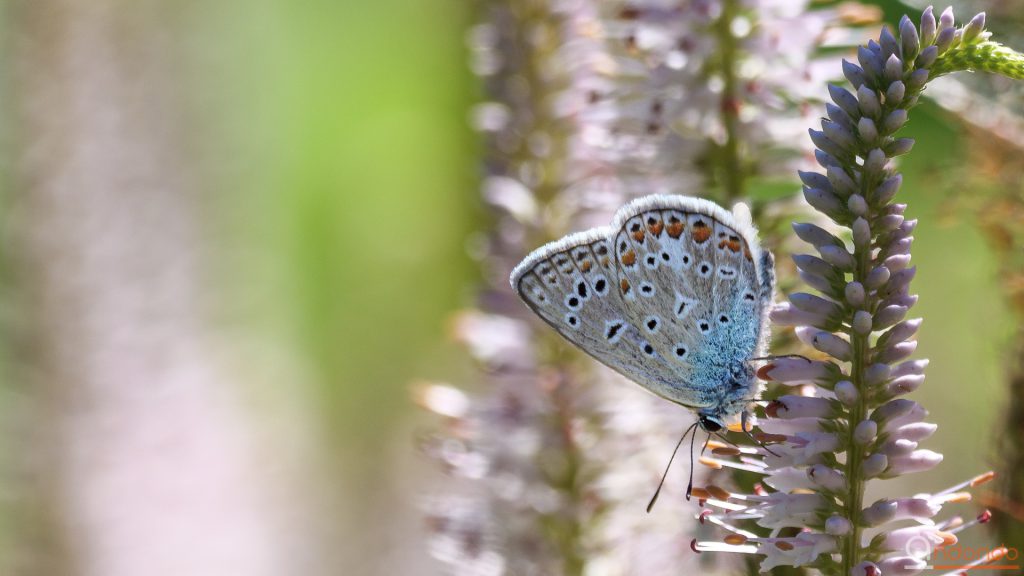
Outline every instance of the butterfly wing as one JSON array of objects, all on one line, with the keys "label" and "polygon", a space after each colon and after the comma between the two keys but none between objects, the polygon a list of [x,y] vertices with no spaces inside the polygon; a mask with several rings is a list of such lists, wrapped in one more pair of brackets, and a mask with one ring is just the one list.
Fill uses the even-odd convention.
[{"label": "butterfly wing", "polygon": [[710,402],[695,394],[680,394],[687,374],[693,367],[680,359],[669,358],[655,350],[650,331],[645,332],[638,323],[643,319],[628,308],[624,296],[628,297],[630,290],[622,283],[610,236],[615,234],[616,228],[599,228],[569,236],[540,248],[529,255],[513,272],[510,279],[513,288],[531,309],[565,338],[593,357],[656,394],[676,402],[695,408],[709,406]]},{"label": "butterfly wing", "polygon": [[619,229],[615,237],[616,259],[622,284],[632,287],[624,296],[624,303],[632,317],[643,317],[645,324],[659,326],[649,337],[658,354],[678,357],[691,363],[721,365],[752,357],[762,341],[764,307],[771,301],[771,293],[764,297],[760,270],[761,252],[754,227],[709,201],[680,196],[654,196],[641,199],[625,206],[616,217]]}]

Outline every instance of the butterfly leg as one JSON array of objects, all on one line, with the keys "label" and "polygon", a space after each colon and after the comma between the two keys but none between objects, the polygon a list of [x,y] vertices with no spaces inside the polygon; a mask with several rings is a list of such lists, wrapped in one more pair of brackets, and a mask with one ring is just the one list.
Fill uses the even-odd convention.
[{"label": "butterfly leg", "polygon": [[774,256],[770,251],[766,250],[762,254],[760,260],[760,288],[762,309],[766,309],[771,306],[774,300],[774,291],[776,279],[775,275]]}]

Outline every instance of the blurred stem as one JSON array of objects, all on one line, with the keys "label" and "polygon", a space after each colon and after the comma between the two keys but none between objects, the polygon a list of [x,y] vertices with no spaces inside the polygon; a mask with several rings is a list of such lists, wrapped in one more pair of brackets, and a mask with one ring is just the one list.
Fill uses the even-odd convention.
[{"label": "blurred stem", "polygon": [[[583,505],[580,488],[581,474],[581,456],[572,430],[573,410],[572,402],[573,388],[576,384],[572,380],[571,375],[563,371],[560,377],[561,381],[554,392],[554,399],[565,460],[565,473],[560,482],[556,479],[551,483],[556,486],[560,485],[569,502],[569,510],[580,510]],[[585,559],[581,554],[582,524],[578,517],[558,518],[557,535],[556,540],[561,549],[561,557],[563,561],[563,575],[568,576],[583,576],[586,564]]]},{"label": "blurred stem", "polygon": [[[537,134],[546,134],[550,140],[551,150],[544,158],[538,158],[524,142],[505,167],[510,176],[521,177],[517,169],[536,165],[539,178],[531,187],[539,204],[545,206],[553,202],[564,189],[569,130],[551,110],[549,103],[551,96],[564,88],[564,81],[545,72],[563,37],[561,28],[565,24],[548,3],[531,0],[513,0],[507,4],[518,21],[515,42],[506,57],[524,59],[518,71],[522,77],[507,77],[502,80],[529,87],[530,108],[536,115],[533,125]],[[543,515],[540,522],[559,554],[562,564],[561,574],[568,576],[583,576],[587,565],[583,542],[586,525],[581,512],[584,506],[581,486],[584,461],[573,436],[574,399],[577,385],[568,371],[554,364],[554,372],[559,380],[549,398],[554,406],[552,428],[559,432],[561,455],[564,459],[564,467],[547,478],[548,484],[559,491],[566,503],[562,509],[573,512],[567,517],[559,513]],[[558,350],[562,345],[559,337],[547,330],[536,336],[539,350]],[[550,230],[542,225],[531,231],[535,238],[531,242],[537,245],[550,241],[565,231]],[[544,471],[544,462],[537,462],[538,467]]]},{"label": "blurred stem", "polygon": [[[553,78],[544,71],[563,36],[558,28],[562,23],[546,3],[529,0],[509,2],[522,24],[517,31],[519,48],[526,62],[520,71],[525,81],[521,84],[530,88],[531,109],[537,116],[533,125],[550,138],[551,151],[541,159],[534,155],[525,141],[513,156],[509,169],[510,176],[521,177],[516,172],[517,168],[536,164],[539,168],[539,181],[532,187],[538,203],[546,205],[556,199],[565,185],[564,179],[567,143],[569,132],[556,116],[550,113],[549,102],[551,95],[564,88],[562,78]],[[535,230],[540,236],[533,242],[539,244],[547,242],[561,235],[561,231],[551,234],[543,230]],[[509,78],[509,82],[521,79]],[[545,34],[537,33],[542,28]]]},{"label": "blurred stem", "polygon": [[740,102],[737,92],[737,83],[736,68],[738,57],[738,43],[732,31],[732,23],[738,12],[738,0],[725,0],[722,5],[722,14],[715,24],[714,28],[721,57],[721,72],[724,84],[720,104],[721,117],[725,129],[726,139],[720,149],[722,161],[718,167],[720,180],[722,184],[724,193],[723,200],[726,205],[730,205],[744,196],[745,172],[739,148],[738,117]]},{"label": "blurred stem", "polygon": [[1017,333],[1013,362],[1007,378],[1008,388],[1007,392],[1008,402],[1003,418],[1004,428],[1000,428],[997,452],[1001,461],[999,469],[1000,487],[998,495],[984,493],[984,504],[1001,510],[1003,514],[996,514],[993,518],[993,526],[999,537],[999,541],[1017,548],[1024,544],[1024,480],[1024,476],[1021,472],[1024,467],[1024,410],[1024,329]]},{"label": "blurred stem", "polygon": [[[999,284],[1007,304],[1019,326],[1024,324],[1024,253],[1019,249],[1024,243],[1024,189],[1019,176],[1024,167],[1024,148],[1007,146],[1005,140],[995,139],[986,128],[972,133],[970,145],[966,148],[970,153],[968,177],[957,190],[971,190],[972,194],[958,196],[957,204],[966,203],[975,213],[977,229],[981,231],[999,266]],[[982,505],[998,510],[989,525],[997,536],[997,541],[1018,549],[1024,546],[1024,329],[1019,328],[1009,346],[1005,372],[1005,406],[993,429],[995,442],[992,458],[996,465],[998,489],[980,494]]]}]

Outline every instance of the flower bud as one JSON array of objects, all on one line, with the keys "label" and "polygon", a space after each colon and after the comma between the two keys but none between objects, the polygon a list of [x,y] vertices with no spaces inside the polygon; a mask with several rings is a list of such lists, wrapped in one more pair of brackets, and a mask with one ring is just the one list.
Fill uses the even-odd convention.
[{"label": "flower bud", "polygon": [[895,399],[889,401],[875,409],[872,413],[871,419],[880,424],[883,425],[887,422],[908,414],[918,404],[912,400],[902,399]]},{"label": "flower bud", "polygon": [[[871,231],[867,220],[862,217],[858,217],[852,224],[852,233],[855,246],[861,249],[868,247],[871,242]],[[863,198],[859,196],[851,196],[851,199],[856,198],[860,199],[860,203],[854,203],[858,206],[862,205],[865,213],[867,209],[866,203],[863,203]],[[848,200],[848,205],[851,203]]]},{"label": "flower bud", "polygon": [[873,319],[871,314],[865,310],[858,310],[854,315],[852,323],[852,327],[855,333],[859,335],[866,335],[873,331]]},{"label": "flower bud", "polygon": [[866,86],[861,86],[857,91],[858,109],[866,116],[877,118],[881,115],[882,109],[876,93]]},{"label": "flower bud", "polygon": [[903,70],[903,61],[893,53],[888,58],[885,63],[883,71],[885,79],[891,82],[899,80],[902,78]]},{"label": "flower bud", "polygon": [[855,263],[853,256],[843,247],[832,245],[826,245],[819,248],[822,259],[843,271],[849,271],[853,270]]},{"label": "flower bud", "polygon": [[931,5],[924,10],[921,18],[920,29],[920,46],[929,46],[934,43],[937,29],[937,24]]},{"label": "flower bud", "polygon": [[835,411],[830,401],[825,398],[790,395],[784,395],[769,403],[766,409],[766,414],[772,418],[790,419],[811,417],[816,418],[828,418],[833,416]]},{"label": "flower bud", "polygon": [[849,342],[832,333],[819,330],[814,335],[811,341],[811,345],[816,349],[841,361],[849,361],[852,357],[852,348]]},{"label": "flower bud", "polygon": [[865,458],[862,468],[864,476],[868,479],[877,477],[887,470],[888,464],[888,458],[883,454],[876,453]]},{"label": "flower bud", "polygon": [[844,289],[845,300],[853,307],[858,308],[864,304],[866,295],[863,285],[858,282],[849,282]]},{"label": "flower bud", "polygon": [[870,506],[862,510],[861,518],[864,524],[869,527],[879,526],[890,521],[895,517],[898,507],[897,502],[887,499],[883,499],[877,501]]},{"label": "flower bud", "polygon": [[901,19],[899,25],[901,52],[904,59],[909,62],[914,60],[920,50],[921,45],[917,30],[912,21],[905,15]]},{"label": "flower bud", "polygon": [[807,469],[807,475],[814,484],[828,490],[835,491],[846,490],[846,483],[845,478],[842,472],[829,467],[823,464],[815,464]]},{"label": "flower bud", "polygon": [[859,394],[854,384],[848,380],[844,380],[836,383],[836,384],[833,390],[838,400],[847,407],[853,406],[859,398]]},{"label": "flower bud", "polygon": [[842,536],[848,534],[852,529],[852,523],[847,519],[838,515],[834,515],[825,520],[825,533],[835,536]]}]

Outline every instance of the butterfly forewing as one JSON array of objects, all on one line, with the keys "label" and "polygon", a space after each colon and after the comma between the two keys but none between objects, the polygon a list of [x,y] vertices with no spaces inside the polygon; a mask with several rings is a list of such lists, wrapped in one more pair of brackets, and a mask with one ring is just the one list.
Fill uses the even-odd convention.
[{"label": "butterfly forewing", "polygon": [[[678,401],[676,391],[680,380],[679,367],[656,352],[653,345],[630,315],[624,303],[622,288],[612,255],[611,243],[602,232],[569,237],[537,251],[524,261],[513,276],[513,283],[522,299],[545,321],[571,342],[600,361],[653,392],[674,401]],[[569,257],[585,254],[584,258],[576,260]],[[687,406],[700,407],[698,403],[688,402]]]}]

